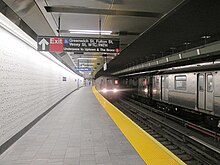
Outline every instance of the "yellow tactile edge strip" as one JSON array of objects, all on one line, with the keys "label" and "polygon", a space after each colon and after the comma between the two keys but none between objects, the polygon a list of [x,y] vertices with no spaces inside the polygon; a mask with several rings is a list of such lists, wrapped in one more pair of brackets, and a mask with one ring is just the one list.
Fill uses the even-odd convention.
[{"label": "yellow tactile edge strip", "polygon": [[96,90],[94,85],[92,89],[94,94],[100,103],[125,136],[131,144],[139,154],[142,159],[144,160],[147,165],[186,165],[186,164],[160,143],[155,139],[136,124],[113,105],[109,102]]}]

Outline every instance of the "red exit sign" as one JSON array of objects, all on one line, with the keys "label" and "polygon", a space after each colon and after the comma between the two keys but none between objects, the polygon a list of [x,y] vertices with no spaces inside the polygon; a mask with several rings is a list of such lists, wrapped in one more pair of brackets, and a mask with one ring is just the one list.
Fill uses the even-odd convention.
[{"label": "red exit sign", "polygon": [[63,48],[64,46],[63,42],[63,38],[50,38],[50,42],[49,51],[52,52],[63,52]]}]

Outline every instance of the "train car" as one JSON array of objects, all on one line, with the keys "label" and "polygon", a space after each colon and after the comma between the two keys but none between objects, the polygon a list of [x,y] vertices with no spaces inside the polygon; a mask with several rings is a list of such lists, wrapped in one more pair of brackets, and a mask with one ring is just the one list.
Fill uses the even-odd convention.
[{"label": "train car", "polygon": [[95,81],[95,86],[98,91],[104,96],[109,99],[113,100],[118,99],[118,98],[120,94],[120,87],[118,78],[113,76],[102,76],[98,78]]},{"label": "train car", "polygon": [[[211,123],[215,125],[220,126],[220,71],[220,64],[212,64],[210,65],[197,65],[189,67],[181,67],[173,69],[168,69],[164,70],[139,76],[138,79],[138,84],[136,89],[132,89],[134,90],[137,97],[142,98],[151,99],[157,102],[160,106],[162,102],[168,110],[180,111],[185,110],[193,111],[203,115],[209,124]],[[129,80],[135,79],[131,76],[125,78]]]},{"label": "train car", "polygon": [[215,71],[198,71],[186,73],[171,73],[169,74],[165,72],[161,75],[152,76],[153,81],[152,86],[153,91],[152,96],[153,99],[179,106],[186,108],[193,109],[200,112],[217,116],[220,116],[220,77],[220,70]]}]

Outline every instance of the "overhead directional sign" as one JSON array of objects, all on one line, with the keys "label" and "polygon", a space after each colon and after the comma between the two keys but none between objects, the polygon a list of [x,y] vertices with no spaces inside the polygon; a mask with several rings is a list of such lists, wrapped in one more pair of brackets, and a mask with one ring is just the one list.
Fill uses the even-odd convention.
[{"label": "overhead directional sign", "polygon": [[95,38],[75,37],[56,37],[44,36],[40,36],[42,37],[38,37],[37,44],[38,42],[38,51],[60,52],[72,52],[76,53],[93,52],[112,53],[119,53],[119,39],[117,38]]},{"label": "overhead directional sign", "polygon": [[79,71],[91,71],[93,69],[89,68],[77,68],[74,70]]}]

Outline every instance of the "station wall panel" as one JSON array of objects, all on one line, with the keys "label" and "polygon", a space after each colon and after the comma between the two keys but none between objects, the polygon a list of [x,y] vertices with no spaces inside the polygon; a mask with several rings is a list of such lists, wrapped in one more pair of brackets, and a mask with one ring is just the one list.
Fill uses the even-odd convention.
[{"label": "station wall panel", "polygon": [[31,122],[40,115],[68,94],[83,84],[83,78],[45,56],[13,34],[0,26],[0,32],[1,36],[0,43],[0,146]]}]

